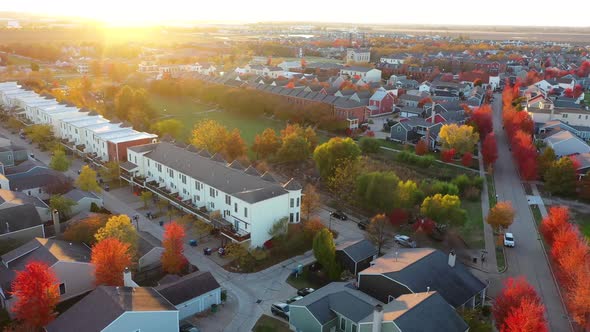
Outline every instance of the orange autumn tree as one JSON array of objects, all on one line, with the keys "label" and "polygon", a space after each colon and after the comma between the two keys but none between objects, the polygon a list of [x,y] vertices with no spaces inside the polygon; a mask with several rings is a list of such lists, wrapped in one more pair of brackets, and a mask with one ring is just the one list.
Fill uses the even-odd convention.
[{"label": "orange autumn tree", "polygon": [[23,271],[18,271],[15,278],[12,283],[12,294],[16,299],[16,303],[12,309],[17,319],[22,321],[27,328],[34,329],[42,328],[55,318],[55,308],[59,300],[59,291],[58,280],[54,273],[45,263],[33,261],[27,264]]},{"label": "orange autumn tree", "polygon": [[494,207],[490,209],[489,213],[486,220],[495,230],[499,230],[501,228],[505,229],[509,227],[512,223],[514,219],[515,212],[510,201],[503,201],[497,203]]},{"label": "orange autumn tree", "polygon": [[426,140],[422,139],[420,139],[417,143],[415,147],[415,154],[418,155],[425,155],[428,151],[428,146]]},{"label": "orange autumn tree", "polygon": [[121,286],[123,285],[123,270],[131,264],[131,257],[129,254],[129,244],[121,242],[121,241],[115,238],[107,238],[100,241],[92,247],[91,260],[95,267],[95,283],[98,285]]},{"label": "orange autumn tree", "polygon": [[187,260],[183,254],[184,250],[183,243],[185,236],[185,231],[183,227],[176,222],[168,223],[165,227],[162,244],[163,245],[164,251],[161,257],[161,261],[164,271],[171,274],[179,274],[184,269],[187,264]]}]

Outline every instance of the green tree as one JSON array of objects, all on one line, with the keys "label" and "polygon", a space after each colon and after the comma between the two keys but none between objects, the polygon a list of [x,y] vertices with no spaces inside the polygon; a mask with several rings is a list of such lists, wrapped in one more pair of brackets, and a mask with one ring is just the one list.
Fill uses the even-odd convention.
[{"label": "green tree", "polygon": [[382,247],[392,240],[393,236],[393,230],[392,226],[387,217],[383,214],[378,214],[371,219],[369,224],[367,228],[367,237],[374,245],[378,247],[378,254],[381,255],[381,251]]},{"label": "green tree", "polygon": [[110,217],[105,226],[99,229],[95,236],[96,241],[99,242],[104,239],[109,238],[115,238],[124,243],[130,244],[130,253],[132,256],[136,253],[138,242],[138,236],[136,228],[132,224],[130,218],[126,215],[115,215]]},{"label": "green tree", "polygon": [[78,188],[82,190],[87,191],[100,192],[101,188],[97,181],[97,173],[93,169],[86,165],[81,169],[80,174],[76,180],[75,183]]},{"label": "green tree", "polygon": [[307,184],[303,190],[303,194],[301,200],[301,211],[302,215],[305,215],[307,220],[309,220],[311,215],[319,209],[321,205],[320,196],[317,191],[315,186],[311,184]]},{"label": "green tree", "polygon": [[60,216],[60,220],[66,220],[71,212],[73,207],[77,205],[75,201],[61,195],[52,195],[50,199],[49,205],[52,211],[57,210]]},{"label": "green tree", "polygon": [[66,172],[69,168],[71,163],[69,159],[65,154],[65,152],[61,149],[57,149],[53,151],[53,155],[51,158],[49,166],[53,169],[57,171]]},{"label": "green tree", "polygon": [[352,204],[356,202],[356,192],[357,180],[361,173],[364,169],[365,163],[363,159],[361,160],[338,166],[334,171],[333,175],[328,180],[328,187],[331,193],[345,203]]},{"label": "green tree", "polygon": [[310,144],[305,137],[292,134],[283,139],[281,147],[278,151],[277,155],[279,160],[285,162],[296,162],[305,160],[309,157],[310,153]]},{"label": "green tree", "polygon": [[105,163],[101,169],[99,171],[101,176],[105,181],[110,182],[114,181],[118,179],[119,179],[120,172],[119,163],[116,161],[110,161],[106,163]]},{"label": "green tree", "polygon": [[40,67],[37,63],[31,62],[30,65],[31,71],[35,72],[39,72],[40,68]]},{"label": "green tree", "polygon": [[357,144],[350,138],[334,137],[327,142],[318,146],[313,153],[313,158],[319,170],[322,177],[326,179],[333,175],[335,169],[342,164],[345,164],[351,162],[356,161],[360,155],[361,151]]},{"label": "green tree", "polygon": [[359,141],[359,145],[364,154],[371,153],[375,153],[379,152],[380,148],[380,144],[378,140],[378,139],[373,138],[364,136]]},{"label": "green tree", "polygon": [[330,279],[334,280],[338,278],[340,273],[338,265],[336,261],[336,253],[335,246],[333,238],[333,235],[328,229],[324,228],[315,235],[313,242],[313,252],[316,259],[326,270]]},{"label": "green tree", "polygon": [[558,160],[553,162],[545,172],[544,176],[546,189],[553,194],[562,195],[572,195],[576,189],[577,175],[575,166],[570,157],[563,157]]},{"label": "green tree", "polygon": [[135,94],[133,89],[129,86],[125,84],[118,92],[115,96],[114,103],[115,109],[115,113],[119,119],[127,118],[127,115],[130,109],[134,104],[134,100]]},{"label": "green tree", "polygon": [[423,197],[423,193],[419,189],[416,183],[410,180],[404,181],[400,181],[398,185],[398,189],[397,196],[398,200],[397,205],[402,208],[411,208],[415,206]]},{"label": "green tree", "polygon": [[270,157],[276,154],[278,150],[281,146],[281,142],[275,131],[271,128],[266,128],[262,133],[255,136],[255,140],[252,146],[252,150],[257,154],[257,158],[265,159]]},{"label": "green tree", "polygon": [[396,206],[397,201],[398,185],[400,181],[398,177],[392,172],[371,172],[360,175],[357,180],[356,192],[362,204],[369,209],[376,212],[382,212],[389,211]]},{"label": "green tree", "polygon": [[271,237],[272,238],[276,238],[285,235],[287,231],[288,223],[288,218],[282,218],[274,223],[268,231],[268,233]]},{"label": "green tree", "polygon": [[196,146],[207,150],[212,154],[223,151],[229,135],[228,129],[214,120],[202,120],[195,125],[192,134],[191,143]]},{"label": "green tree", "polygon": [[184,127],[183,123],[176,119],[165,119],[167,120],[162,120],[152,125],[152,130],[156,132],[159,136],[164,137],[162,136],[168,135],[172,137],[178,141],[181,137],[182,132]]},{"label": "green tree", "polygon": [[439,133],[439,137],[445,150],[453,149],[459,153],[463,154],[468,152],[472,152],[479,139],[479,136],[472,126],[452,124],[442,126]]},{"label": "green tree", "polygon": [[53,133],[51,125],[33,125],[26,128],[25,132],[27,136],[33,143],[41,145],[53,139]]},{"label": "green tree", "polygon": [[153,195],[151,191],[143,191],[140,196],[140,198],[144,205],[144,209],[147,209],[148,207],[149,202],[153,199]]},{"label": "green tree", "polygon": [[545,174],[548,169],[551,168],[552,164],[557,160],[557,157],[552,147],[546,147],[541,154],[539,154],[537,158],[538,172],[543,178],[544,179]]},{"label": "green tree", "polygon": [[237,261],[240,266],[244,267],[248,262],[250,258],[250,254],[247,248],[243,245],[239,243],[229,243],[225,248],[227,256]]},{"label": "green tree", "polygon": [[454,195],[446,195],[436,194],[433,196],[426,197],[422,203],[420,212],[425,216],[439,223],[445,224],[462,225],[466,220],[467,216],[465,211],[461,207],[461,202],[458,196]]}]

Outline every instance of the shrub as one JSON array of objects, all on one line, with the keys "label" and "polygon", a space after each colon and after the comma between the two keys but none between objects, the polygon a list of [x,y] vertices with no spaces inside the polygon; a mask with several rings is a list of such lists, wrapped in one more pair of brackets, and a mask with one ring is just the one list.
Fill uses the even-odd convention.
[{"label": "shrub", "polygon": [[481,191],[477,188],[473,186],[469,186],[465,191],[463,195],[465,198],[471,201],[477,201],[480,197],[480,195]]},{"label": "shrub", "polygon": [[451,195],[459,195],[459,190],[457,186],[455,184],[447,182],[441,181],[436,181],[432,184],[431,188],[431,192],[432,194]]},{"label": "shrub", "polygon": [[376,153],[379,151],[380,145],[377,139],[369,137],[362,137],[359,141],[359,145],[363,153]]},{"label": "shrub", "polygon": [[396,156],[396,160],[404,163],[419,166],[424,168],[429,167],[434,163],[435,159],[434,157],[429,155],[427,156],[419,156],[411,152],[405,151],[401,151]]},{"label": "shrub", "polygon": [[90,212],[97,213],[98,213],[102,210],[100,208],[96,203],[92,202],[90,208]]}]

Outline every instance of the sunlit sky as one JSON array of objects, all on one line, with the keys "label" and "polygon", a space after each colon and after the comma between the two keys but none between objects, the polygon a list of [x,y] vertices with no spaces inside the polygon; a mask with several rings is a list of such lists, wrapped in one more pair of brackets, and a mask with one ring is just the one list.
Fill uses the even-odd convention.
[{"label": "sunlit sky", "polygon": [[549,0],[497,0],[485,1],[463,0],[377,0],[373,1],[345,0],[213,0],[108,0],[97,1],[77,0],[0,0],[0,11],[32,12],[32,13],[80,17],[99,20],[114,25],[144,25],[175,21],[238,22],[277,21],[299,21],[404,24],[503,25],[564,26],[590,26],[590,22],[586,16],[590,10],[590,0],[553,1]]}]

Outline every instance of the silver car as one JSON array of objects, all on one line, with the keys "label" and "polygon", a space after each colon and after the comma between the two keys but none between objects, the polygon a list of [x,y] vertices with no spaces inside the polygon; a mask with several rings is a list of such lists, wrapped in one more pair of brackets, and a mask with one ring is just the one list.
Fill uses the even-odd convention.
[{"label": "silver car", "polygon": [[394,236],[394,242],[402,246],[410,248],[416,248],[416,242],[411,238],[408,236],[399,234]]}]

